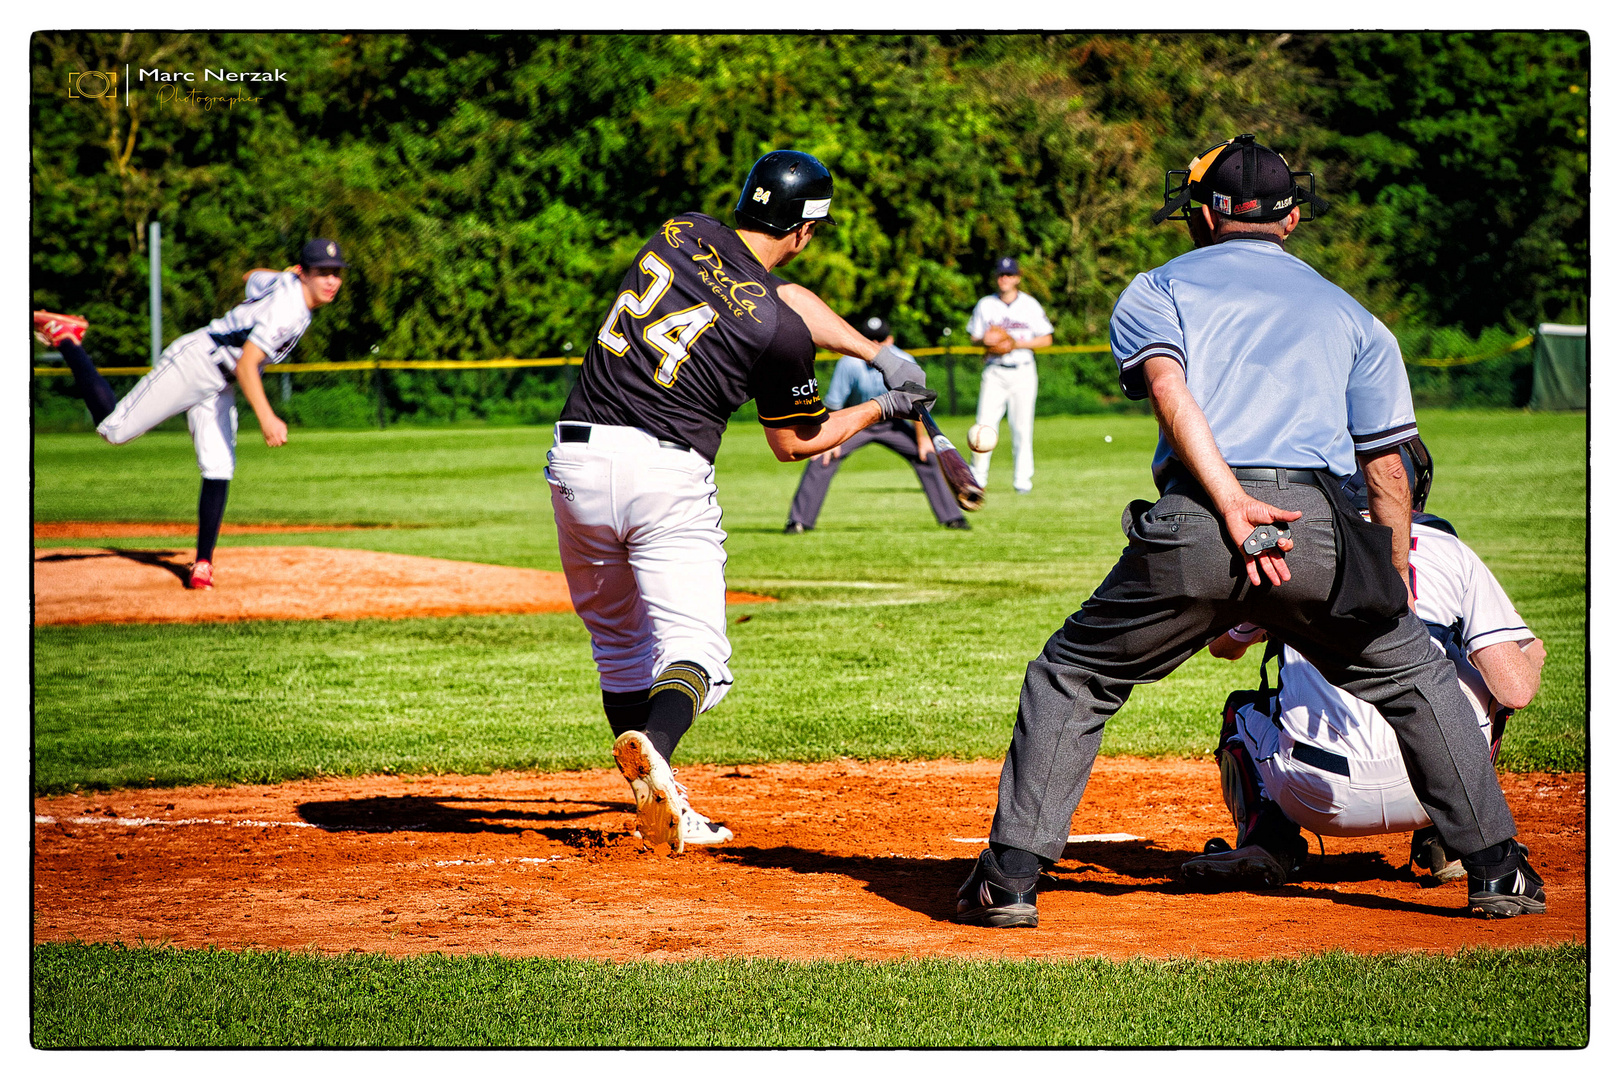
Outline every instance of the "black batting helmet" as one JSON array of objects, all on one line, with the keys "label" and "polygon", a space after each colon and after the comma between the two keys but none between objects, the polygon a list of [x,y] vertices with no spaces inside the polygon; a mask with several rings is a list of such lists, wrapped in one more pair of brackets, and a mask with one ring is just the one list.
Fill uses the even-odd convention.
[{"label": "black batting helmet", "polygon": [[815,157],[799,151],[779,150],[763,155],[751,168],[734,210],[734,216],[739,225],[756,227],[778,235],[786,234],[809,220],[837,224],[829,215],[834,180],[827,168]]},{"label": "black batting helmet", "polygon": [[1187,220],[1190,202],[1199,202],[1221,216],[1239,221],[1272,222],[1285,217],[1298,204],[1309,221],[1328,204],[1314,193],[1314,173],[1292,171],[1281,154],[1256,142],[1253,134],[1244,134],[1206,149],[1183,170],[1166,171],[1164,205],[1151,216],[1155,225],[1165,220]]},{"label": "black batting helmet", "polygon": [[[1420,437],[1415,437],[1399,446],[1411,493],[1411,507],[1414,512],[1424,512],[1433,481],[1434,469],[1432,457]],[[1369,505],[1365,476],[1362,469],[1358,468],[1356,472],[1344,482],[1344,490],[1357,510],[1366,511]]]}]

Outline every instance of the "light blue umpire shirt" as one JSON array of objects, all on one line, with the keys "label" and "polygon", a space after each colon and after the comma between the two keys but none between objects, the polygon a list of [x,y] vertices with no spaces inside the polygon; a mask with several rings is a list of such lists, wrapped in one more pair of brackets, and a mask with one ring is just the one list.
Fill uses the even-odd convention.
[{"label": "light blue umpire shirt", "polygon": [[[830,412],[856,405],[884,394],[887,390],[881,373],[862,360],[844,355],[837,363],[828,389],[823,396],[823,401]],[[909,355],[897,349],[906,359],[912,359]]]},{"label": "light blue umpire shirt", "polygon": [[[1343,290],[1285,251],[1278,241],[1250,235],[1193,250],[1135,278],[1118,299],[1111,318],[1111,345],[1126,397],[1139,400],[1148,397],[1143,363],[1153,355],[1169,356],[1182,365],[1193,398],[1206,416],[1221,454],[1229,466],[1323,469],[1343,478],[1357,469],[1355,454],[1387,449],[1418,434],[1408,381],[1397,342],[1387,328]],[[1153,462],[1154,477],[1162,488],[1174,454],[1162,431]]]}]

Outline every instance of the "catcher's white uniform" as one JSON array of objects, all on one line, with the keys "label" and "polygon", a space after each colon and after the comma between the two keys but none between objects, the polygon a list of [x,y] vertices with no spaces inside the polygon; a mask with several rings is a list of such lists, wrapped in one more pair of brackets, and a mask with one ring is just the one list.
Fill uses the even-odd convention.
[{"label": "catcher's white uniform", "polygon": [[207,480],[230,480],[234,475],[237,416],[234,388],[230,378],[249,340],[265,352],[267,363],[278,363],[289,354],[313,318],[296,272],[257,271],[248,276],[245,301],[205,327],[179,337],[166,348],[151,371],[130,390],[96,429],[103,438],[116,446],[134,440],[168,418],[186,412],[201,474]]},{"label": "catcher's white uniform", "polygon": [[[986,353],[975,422],[998,428],[1004,413],[1007,417],[1012,441],[1015,490],[1028,491],[1032,487],[1034,468],[1032,442],[1037,385],[1035,357],[1031,348],[1015,348],[1003,355]],[[983,297],[974,308],[968,324],[969,337],[980,339],[991,326],[999,326],[1017,339],[1025,340],[1051,334],[1054,330],[1038,300],[1020,291],[1010,305],[994,294]],[[992,453],[973,452],[970,468],[980,486],[986,485]]]},{"label": "catcher's white uniform", "polygon": [[[1395,733],[1375,708],[1330,684],[1300,653],[1284,647],[1274,719],[1263,707],[1244,706],[1236,710],[1237,727],[1259,773],[1263,793],[1304,829],[1324,835],[1360,836],[1417,830],[1430,823],[1408,780]],[[1483,739],[1491,741],[1493,720],[1500,708],[1467,656],[1487,646],[1509,641],[1525,644],[1535,638],[1489,569],[1467,545],[1446,531],[1414,522],[1409,563],[1417,615],[1429,625],[1431,634],[1455,665],[1464,695],[1476,712]],[[1244,623],[1230,632],[1237,641],[1254,641],[1263,631]]]}]

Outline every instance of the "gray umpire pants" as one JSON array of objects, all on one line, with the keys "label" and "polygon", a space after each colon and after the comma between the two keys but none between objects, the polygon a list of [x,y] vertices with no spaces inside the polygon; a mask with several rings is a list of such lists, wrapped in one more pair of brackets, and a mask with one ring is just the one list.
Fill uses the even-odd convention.
[{"label": "gray umpire pants", "polygon": [[898,453],[912,464],[937,521],[941,524],[964,517],[941,472],[936,457],[932,456],[925,462],[919,456],[915,429],[911,421],[890,419],[876,423],[855,434],[840,447],[842,455],[825,464],[813,457],[807,464],[790,508],[788,523],[797,523],[809,528],[815,525],[832,481],[844,460],[855,450],[870,443],[876,442]]},{"label": "gray umpire pants", "polygon": [[1174,489],[1155,504],[1134,501],[1122,520],[1128,543],[1113,570],[1027,667],[1014,735],[1002,771],[990,840],[1057,861],[1063,852],[1074,812],[1082,797],[1109,718],[1123,706],[1134,686],[1160,680],[1234,624],[1250,620],[1307,656],[1329,681],[1376,706],[1394,728],[1414,790],[1451,852],[1470,854],[1513,837],[1517,831],[1471,709],[1462,696],[1452,667],[1413,612],[1379,625],[1329,615],[1336,560],[1332,513],[1325,493],[1310,485],[1244,480],[1243,487],[1256,498],[1304,516],[1290,525],[1294,547],[1285,557],[1292,578],[1280,586],[1250,586],[1239,554],[1207,500]]}]

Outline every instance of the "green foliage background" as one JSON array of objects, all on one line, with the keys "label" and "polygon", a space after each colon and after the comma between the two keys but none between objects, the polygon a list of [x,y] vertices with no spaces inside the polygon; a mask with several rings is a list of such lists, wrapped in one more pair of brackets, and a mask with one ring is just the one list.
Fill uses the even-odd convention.
[{"label": "green foliage background", "polygon": [[[580,353],[631,254],[664,215],[692,208],[727,217],[749,164],[766,150],[789,145],[818,155],[835,173],[839,222],[787,271],[847,314],[886,313],[902,345],[930,345],[964,323],[995,256],[1018,253],[1028,289],[1048,306],[1060,343],[1104,341],[1112,301],[1135,273],[1188,248],[1179,226],[1150,226],[1165,174],[1217,139],[1250,130],[1316,176],[1334,209],[1298,234],[1291,248],[1382,316],[1420,356],[1442,328],[1462,351],[1546,319],[1584,320],[1588,259],[1589,45],[1578,33],[891,35],[174,34],[38,33],[32,39],[33,304],[87,314],[101,362],[143,363],[148,345],[146,223],[163,223],[165,329],[170,339],[209,320],[239,299],[243,269],[289,263],[307,235],[337,236],[354,265],[337,304],[317,317],[295,360],[471,359]],[[567,385],[561,372],[392,373],[381,406],[389,418],[531,422],[551,417]],[[153,81],[133,81],[129,101],[68,99],[68,71],[284,70],[285,83],[194,84],[208,94],[257,96],[232,107],[162,100]],[[368,375],[299,382],[295,422],[367,422],[378,410]],[[63,380],[35,380],[36,422],[70,425],[78,417]],[[1094,362],[1073,380],[1083,386],[1108,372]]]}]

